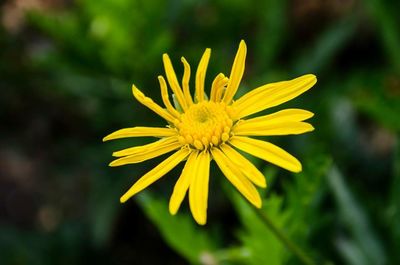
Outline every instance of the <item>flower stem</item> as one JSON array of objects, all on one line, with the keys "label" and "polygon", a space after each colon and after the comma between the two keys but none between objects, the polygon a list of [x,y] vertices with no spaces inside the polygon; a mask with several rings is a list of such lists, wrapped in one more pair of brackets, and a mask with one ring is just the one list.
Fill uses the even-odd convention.
[{"label": "flower stem", "polygon": [[291,251],[303,264],[308,265],[316,265],[316,263],[299,247],[293,242],[276,226],[274,224],[270,218],[264,213],[260,210],[258,210],[254,208],[257,214],[265,224],[276,237],[285,245],[287,249]]}]

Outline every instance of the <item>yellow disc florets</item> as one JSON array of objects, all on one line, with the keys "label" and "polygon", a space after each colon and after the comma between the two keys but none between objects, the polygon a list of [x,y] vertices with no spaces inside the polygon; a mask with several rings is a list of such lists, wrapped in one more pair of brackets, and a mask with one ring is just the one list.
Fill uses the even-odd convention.
[{"label": "yellow disc florets", "polygon": [[176,125],[179,133],[179,141],[183,144],[189,144],[193,147],[199,150],[207,149],[212,146],[218,146],[222,143],[226,142],[231,136],[231,128],[233,124],[230,107],[222,102],[204,101],[193,105],[181,115],[180,120]]}]

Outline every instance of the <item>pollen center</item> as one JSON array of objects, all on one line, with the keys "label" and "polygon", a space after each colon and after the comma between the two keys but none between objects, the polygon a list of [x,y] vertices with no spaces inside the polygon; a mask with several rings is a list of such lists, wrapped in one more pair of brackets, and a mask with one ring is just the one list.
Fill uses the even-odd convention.
[{"label": "pollen center", "polygon": [[221,102],[215,102],[205,101],[193,105],[181,115],[179,124],[176,125],[180,135],[179,137],[181,144],[189,144],[193,147],[199,150],[202,150],[212,146],[217,146],[229,139],[231,135],[231,129],[233,122],[230,113],[230,107]]}]

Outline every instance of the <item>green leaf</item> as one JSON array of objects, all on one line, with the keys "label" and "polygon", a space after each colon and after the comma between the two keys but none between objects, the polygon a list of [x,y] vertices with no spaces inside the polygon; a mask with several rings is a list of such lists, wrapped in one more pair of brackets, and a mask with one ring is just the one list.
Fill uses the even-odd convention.
[{"label": "green leaf", "polygon": [[138,197],[137,201],[148,217],[157,227],[168,245],[193,264],[198,264],[203,257],[209,255],[215,248],[215,244],[206,232],[199,227],[191,217],[189,214],[178,214],[175,216],[170,215],[168,211],[168,204],[166,200],[154,196],[149,192],[142,192]]},{"label": "green leaf", "polygon": [[293,176],[293,180],[285,185],[286,189],[285,190],[286,207],[291,209],[291,221],[288,225],[288,229],[290,229],[290,233],[295,240],[301,245],[306,244],[313,231],[312,230],[319,226],[322,221],[325,221],[323,216],[319,213],[321,201],[326,191],[326,185],[325,176],[331,165],[331,158],[323,154],[313,154],[311,158],[310,158],[303,163],[303,171],[300,173]]},{"label": "green leaf", "polygon": [[358,260],[362,258],[357,259],[357,262],[353,263],[353,256],[363,255],[362,259],[366,261],[365,265],[373,265],[386,264],[386,256],[381,243],[371,225],[367,215],[353,196],[339,170],[336,166],[332,166],[332,167],[328,174],[328,181],[339,209],[339,215],[343,223],[349,231],[350,235],[350,239],[347,239],[347,245],[351,245],[355,253],[349,253],[350,249],[344,247],[339,245],[339,250],[344,258],[348,261],[349,264],[358,265]]},{"label": "green leaf", "polygon": [[[239,231],[238,235],[243,245],[248,250],[248,255],[246,259],[246,263],[256,265],[260,264],[279,265],[283,264],[288,260],[289,256],[285,247],[275,236],[263,222],[249,203],[237,192],[233,190],[231,197],[235,208],[239,215],[240,220],[244,229]],[[282,198],[276,195],[272,195],[267,199],[263,201],[264,207],[259,211],[263,211],[274,223],[278,227],[284,230],[286,224],[289,216],[289,211],[282,211]]]}]

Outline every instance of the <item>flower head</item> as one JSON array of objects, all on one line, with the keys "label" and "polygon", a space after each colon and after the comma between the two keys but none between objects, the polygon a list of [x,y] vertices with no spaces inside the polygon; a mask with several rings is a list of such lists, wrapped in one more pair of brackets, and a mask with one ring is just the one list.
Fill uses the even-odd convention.
[{"label": "flower head", "polygon": [[189,203],[192,214],[197,223],[206,224],[210,163],[213,159],[226,177],[250,203],[260,209],[262,201],[255,186],[266,188],[265,176],[237,150],[242,151],[293,172],[300,172],[302,168],[300,161],[282,149],[271,143],[248,137],[252,136],[262,136],[300,134],[314,130],[313,126],[303,121],[313,116],[311,112],[300,109],[286,109],[267,115],[251,118],[246,118],[251,115],[291,100],[311,88],[316,82],[316,76],[309,74],[291,80],[268,84],[256,88],[234,101],[233,98],[237,91],[244,72],[246,52],[246,43],[241,40],[229,78],[220,72],[212,83],[209,99],[205,94],[204,87],[206,72],[211,52],[210,48],[206,49],[200,61],[196,72],[194,98],[189,88],[190,66],[184,58],[180,58],[184,67],[183,82],[179,83],[171,62],[167,54],[162,55],[167,79],[177,103],[173,105],[169,98],[168,86],[163,76],[158,77],[161,89],[161,95],[165,108],[161,107],[150,98],[145,96],[135,85],[132,86],[133,94],[136,99],[168,122],[167,127],[137,127],[121,129],[105,137],[103,141],[128,137],[156,137],[161,139],[149,144],[125,149],[112,153],[117,159],[110,163],[110,167],[142,162],[173,151],[175,152],[143,176],[121,197],[120,201],[124,202],[165,175],[182,161],[186,161],[181,174],[175,185],[169,204],[170,214],[176,214],[187,192],[189,196]]}]

